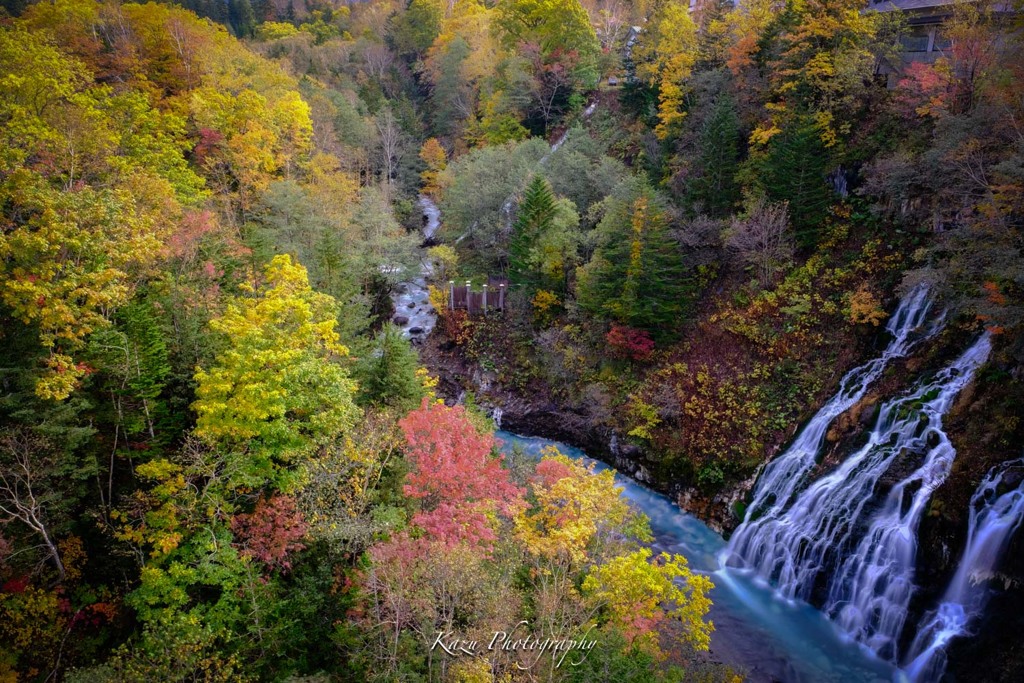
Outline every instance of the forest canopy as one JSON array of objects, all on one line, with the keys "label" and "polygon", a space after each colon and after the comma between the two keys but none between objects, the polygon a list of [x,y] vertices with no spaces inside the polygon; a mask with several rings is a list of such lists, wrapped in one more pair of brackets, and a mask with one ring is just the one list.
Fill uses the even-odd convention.
[{"label": "forest canopy", "polygon": [[[442,0],[146,2],[4,0],[0,34],[0,681],[525,681],[520,652],[452,659],[430,649],[438,632],[480,639],[526,619],[537,632],[594,637],[599,645],[582,669],[544,660],[529,675],[550,680],[742,680],[710,656],[712,580],[677,554],[652,551],[649,521],[623,498],[613,477],[551,448],[535,460],[498,442],[502,409],[545,406],[551,438],[583,435],[627,461],[642,453],[644,481],[689,499],[722,529],[742,518],[742,487],[873,348],[898,295],[924,282],[953,321],[941,342],[988,330],[997,350],[978,387],[988,448],[969,471],[1019,455],[1024,372],[1024,62],[1020,8],[988,0],[950,2],[929,59],[907,57],[913,29],[904,13],[858,1]],[[440,212],[438,232],[426,234],[427,206]]]}]

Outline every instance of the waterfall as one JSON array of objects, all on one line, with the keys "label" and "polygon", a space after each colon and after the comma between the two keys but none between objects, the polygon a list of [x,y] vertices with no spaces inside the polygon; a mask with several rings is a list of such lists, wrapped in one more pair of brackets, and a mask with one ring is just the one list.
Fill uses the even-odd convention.
[{"label": "waterfall", "polygon": [[[988,583],[1012,537],[1024,518],[1024,458],[991,469],[976,491],[970,502],[967,540],[962,558],[938,608],[924,616],[907,658],[906,672],[911,681],[932,681],[940,679],[946,667],[946,648],[953,639],[968,634],[972,623],[980,616],[989,596]],[[1013,471],[1016,483],[1006,482],[1006,477]]]},{"label": "waterfall", "polygon": [[[912,592],[917,523],[932,492],[946,479],[956,453],[942,429],[942,419],[963,387],[968,384],[991,351],[991,339],[986,332],[954,362],[903,396],[885,401],[866,444],[846,459],[836,470],[810,484],[785,510],[779,504],[757,524],[757,534],[746,534],[744,543],[735,550],[758,574],[776,582],[777,590],[786,597],[808,600],[817,581],[824,578],[829,593],[828,609],[851,635],[888,659],[896,659],[895,644],[903,625]],[[869,506],[883,478],[897,461],[911,473],[900,477],[879,507]],[[864,534],[854,547],[852,539],[857,534]],[[835,573],[827,574],[829,566],[837,566]]]},{"label": "waterfall", "polygon": [[771,512],[755,522],[757,534],[745,534],[745,542],[734,550],[762,576],[777,581],[779,591],[788,598],[809,599],[817,575],[826,568],[826,552],[841,552],[848,542],[880,478],[902,452],[926,453],[923,469],[943,470],[941,462],[952,449],[944,446],[940,420],[959,391],[973,376],[973,371],[986,359],[992,344],[986,334],[952,364],[940,372],[932,381],[920,384],[908,395],[887,401],[882,407],[875,426],[866,444],[831,473],[815,481],[785,509],[781,498]]},{"label": "waterfall", "polygon": [[[906,399],[894,402],[896,412],[883,415],[876,430],[885,430],[888,434],[866,447],[884,453],[879,459],[879,468],[888,468],[886,461],[899,456],[905,449],[914,452],[927,449],[920,465],[892,487],[855,550],[844,560],[835,575],[825,611],[833,616],[840,626],[879,655],[893,661],[897,659],[897,642],[904,625],[913,592],[918,523],[932,494],[947,478],[956,452],[942,428],[942,417],[960,389],[971,379],[973,370],[985,361],[992,347],[988,334],[981,337],[956,363],[912,395],[909,406]],[[876,482],[882,471],[861,470],[870,473]],[[860,488],[869,497],[873,486]],[[887,429],[884,421],[895,420]],[[899,424],[901,415],[909,416]],[[891,441],[895,429],[896,441]]]},{"label": "waterfall", "polygon": [[[790,500],[814,466],[828,427],[835,418],[861,400],[869,387],[893,359],[906,355],[918,337],[915,333],[922,327],[931,307],[931,300],[924,286],[915,289],[902,299],[886,328],[891,338],[882,355],[850,371],[842,378],[838,392],[818,411],[786,451],[768,464],[758,481],[743,524],[733,533],[728,552],[743,555],[746,548],[758,534],[761,526],[769,522]],[[940,324],[936,320],[926,334],[933,334]]]}]

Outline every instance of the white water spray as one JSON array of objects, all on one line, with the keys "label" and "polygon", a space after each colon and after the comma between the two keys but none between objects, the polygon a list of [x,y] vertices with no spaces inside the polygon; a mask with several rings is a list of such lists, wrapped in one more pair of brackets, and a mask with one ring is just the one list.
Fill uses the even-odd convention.
[{"label": "white water spray", "polygon": [[[924,454],[923,464],[894,489],[910,489],[911,480],[933,489],[944,479],[955,453],[942,431],[941,419],[959,392],[972,378],[975,370],[987,359],[991,344],[987,335],[982,337],[955,362],[937,374],[932,381],[921,384],[909,394],[883,403],[875,426],[866,444],[829,474],[813,482],[785,510],[778,506],[757,523],[758,534],[748,534],[734,550],[758,574],[776,583],[778,591],[787,598],[808,601],[817,580],[823,575],[831,583],[844,572],[827,575],[833,560],[853,557],[863,549],[850,553],[851,538],[865,525],[890,528],[886,505],[876,517],[866,510],[881,478],[903,454]],[[916,524],[917,516],[911,511],[891,522],[893,533],[913,537],[917,531],[902,524]],[[856,564],[869,563],[870,557],[851,560]],[[872,550],[877,543],[871,541],[866,546]],[[846,573],[857,574],[855,566]],[[923,505],[922,501],[912,501],[912,505]],[[883,626],[877,623],[871,634]]]},{"label": "white water spray", "polygon": [[[863,470],[875,482],[889,466],[888,462],[906,452],[925,452],[921,463],[892,487],[881,506],[872,516],[867,531],[853,551],[848,554],[832,577],[830,594],[825,609],[843,629],[882,657],[894,662],[898,658],[897,643],[904,626],[913,591],[918,525],[931,495],[948,477],[956,451],[942,428],[942,417],[960,390],[971,378],[974,370],[987,359],[991,348],[990,338],[986,333],[960,359],[910,398],[894,403],[895,414],[891,411],[880,418],[876,432],[882,429],[884,438],[867,447],[879,453],[877,474],[869,469]],[[863,487],[864,495],[870,497],[874,482]],[[889,419],[895,420],[890,427],[884,423]]]},{"label": "white water spray", "polygon": [[[743,524],[734,532],[729,545],[729,552],[741,555],[762,526],[774,518],[773,512],[780,512],[801,486],[816,463],[828,427],[834,419],[862,399],[869,387],[880,375],[893,359],[905,356],[919,338],[931,307],[931,300],[925,287],[918,287],[903,299],[887,325],[891,340],[882,355],[848,372],[841,381],[839,390],[814,416],[799,434],[787,450],[768,464],[759,478]],[[933,324],[925,334],[930,335],[938,328],[937,322]]]},{"label": "white water spray", "polygon": [[925,615],[908,655],[905,670],[910,680],[915,682],[936,681],[942,677],[946,666],[946,650],[951,640],[970,634],[971,627],[981,615],[990,595],[989,582],[1013,535],[1024,519],[1024,458],[992,469],[981,483],[971,499],[967,539],[963,556],[938,608]]}]

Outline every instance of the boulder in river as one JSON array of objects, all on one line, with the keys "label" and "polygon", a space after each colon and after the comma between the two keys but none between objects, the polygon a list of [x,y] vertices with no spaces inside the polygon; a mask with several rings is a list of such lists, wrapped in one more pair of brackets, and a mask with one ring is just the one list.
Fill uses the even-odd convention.
[{"label": "boulder in river", "polygon": [[393,323],[398,326],[403,327],[409,323],[409,318],[405,316],[395,316],[393,319]]},{"label": "boulder in river", "polygon": [[425,330],[421,327],[413,327],[409,329],[409,333],[412,335],[416,335],[423,334]]}]

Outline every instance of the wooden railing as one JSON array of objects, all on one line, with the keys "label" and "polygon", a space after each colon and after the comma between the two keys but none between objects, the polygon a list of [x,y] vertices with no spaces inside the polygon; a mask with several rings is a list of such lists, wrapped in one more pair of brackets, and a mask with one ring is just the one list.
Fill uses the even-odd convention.
[{"label": "wooden railing", "polygon": [[506,292],[509,283],[505,279],[492,277],[475,292],[469,280],[462,284],[458,284],[453,280],[449,281],[449,310],[466,310],[469,315],[485,315],[491,312],[504,311]]}]

